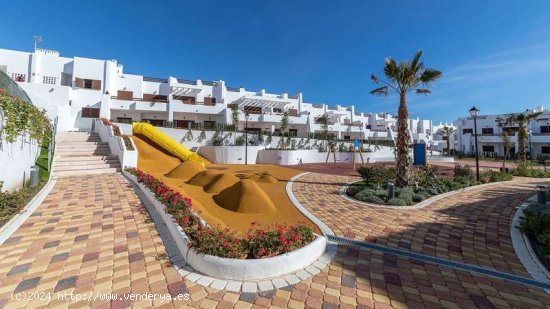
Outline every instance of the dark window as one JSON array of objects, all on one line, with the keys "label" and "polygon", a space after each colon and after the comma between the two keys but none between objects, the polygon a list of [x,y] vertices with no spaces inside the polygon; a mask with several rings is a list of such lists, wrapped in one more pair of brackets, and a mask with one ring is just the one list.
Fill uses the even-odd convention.
[{"label": "dark window", "polygon": [[92,89],[92,85],[93,83],[91,79],[85,79],[84,82],[84,88],[88,89]]},{"label": "dark window", "polygon": [[216,104],[216,98],[209,97],[205,97],[204,100],[204,105],[208,105],[212,106]]},{"label": "dark window", "polygon": [[493,128],[482,128],[482,134],[488,135],[492,135],[494,131],[493,132]]},{"label": "dark window", "polygon": [[550,126],[541,126],[540,129],[540,133],[550,133]]},{"label": "dark window", "polygon": [[122,100],[133,100],[133,92],[131,91],[126,91],[118,90],[117,93],[117,99]]},{"label": "dark window", "polygon": [[541,153],[544,154],[550,154],[550,146],[542,146],[541,149]]},{"label": "dark window", "polygon": [[146,94],[145,94],[144,92],[143,97],[143,101],[157,102],[166,103],[167,101],[167,96],[165,95]]},{"label": "dark window", "polygon": [[262,113],[262,109],[261,107],[251,106],[244,106],[244,111],[245,113],[254,114],[260,114]]},{"label": "dark window", "polygon": [[149,123],[154,126],[163,127],[165,125],[165,121],[164,120],[154,119],[142,119],[143,122],[145,122]]},{"label": "dark window", "polygon": [[494,146],[492,145],[485,145],[483,146],[482,147],[482,151],[485,152],[494,152]]},{"label": "dark window", "polygon": [[173,96],[173,99],[177,100],[181,100],[184,104],[190,104],[192,105],[196,103],[195,97],[187,96]]},{"label": "dark window", "polygon": [[84,118],[99,118],[100,110],[101,109],[95,108],[82,108],[81,117]]},{"label": "dark window", "polygon": [[204,126],[204,129],[211,130],[216,129],[216,122],[214,121],[205,121],[203,122]]},{"label": "dark window", "polygon": [[370,130],[372,127],[372,125],[367,124],[366,126],[367,127],[365,128]]},{"label": "dark window", "polygon": [[122,123],[131,124],[132,122],[132,118],[124,117],[117,117],[117,121],[118,123]]},{"label": "dark window", "polygon": [[519,132],[519,127],[506,127],[501,129],[506,132],[510,135],[515,135],[516,132]]},{"label": "dark window", "polygon": [[191,128],[191,127],[194,122],[195,121],[189,120],[175,120],[174,123],[174,128],[185,128],[183,129]]},{"label": "dark window", "polygon": [[289,129],[289,136],[294,137],[298,136],[297,135],[297,129]]},{"label": "dark window", "polygon": [[473,129],[463,129],[463,134],[469,134],[467,133],[472,134],[473,134]]},{"label": "dark window", "polygon": [[349,135],[345,135],[344,138],[344,140],[350,140],[350,136]]}]

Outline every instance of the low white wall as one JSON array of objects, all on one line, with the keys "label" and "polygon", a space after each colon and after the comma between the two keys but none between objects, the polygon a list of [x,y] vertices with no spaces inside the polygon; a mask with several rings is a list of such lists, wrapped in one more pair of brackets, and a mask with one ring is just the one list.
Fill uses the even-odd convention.
[{"label": "low white wall", "polygon": [[[258,151],[258,163],[282,165],[294,165],[304,163],[324,163],[327,159],[327,152],[320,152],[317,150],[269,150],[267,149]],[[373,163],[377,161],[394,161],[393,151],[388,147],[381,147],[375,152],[366,152],[362,153],[363,159],[365,163]],[[336,162],[350,163],[353,162],[353,157],[355,154],[355,163],[361,163],[361,158],[359,153],[345,152],[335,152]],[[334,155],[332,152],[328,158],[328,162],[334,162]]]},{"label": "low white wall", "polygon": [[22,187],[25,182],[29,180],[31,167],[35,165],[36,159],[38,157],[40,150],[37,143],[33,142],[29,143],[28,138],[19,137],[15,142],[9,143],[4,140],[1,141],[0,146],[0,179],[3,183],[2,190],[9,191],[13,191]]},{"label": "low white wall", "polygon": [[[198,153],[210,161],[215,163],[232,164],[245,164],[245,146],[203,146],[199,148]],[[261,146],[248,146],[248,159],[247,157],[248,164],[256,164],[258,161],[258,155],[259,151],[264,148]]]},{"label": "low white wall", "polygon": [[312,242],[306,246],[288,253],[273,257],[260,259],[238,259],[222,258],[214,256],[197,253],[193,248],[189,248],[188,244],[190,240],[179,225],[175,221],[173,217],[165,211],[165,206],[158,201],[150,190],[142,184],[137,182],[137,178],[125,171],[123,173],[136,185],[140,191],[140,197],[144,198],[153,206],[155,210],[161,217],[176,245],[184,257],[187,264],[197,271],[211,277],[220,279],[243,280],[257,280],[277,277],[292,273],[303,269],[315,262],[326,251],[327,241],[325,237],[319,236]]},{"label": "low white wall", "polygon": [[95,130],[99,135],[103,142],[108,142],[110,150],[112,154],[118,156],[120,164],[122,168],[131,167],[137,167],[138,157],[138,151],[131,137],[130,140],[133,146],[134,150],[130,150],[126,149],[123,138],[118,136],[115,136],[112,129],[112,126],[105,126],[101,120],[97,119],[95,125]]}]

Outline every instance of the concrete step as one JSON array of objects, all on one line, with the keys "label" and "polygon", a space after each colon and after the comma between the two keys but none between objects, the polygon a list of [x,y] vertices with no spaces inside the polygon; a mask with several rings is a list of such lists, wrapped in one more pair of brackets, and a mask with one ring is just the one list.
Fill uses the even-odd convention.
[{"label": "concrete step", "polygon": [[118,163],[109,164],[103,163],[105,164],[91,165],[78,165],[60,166],[56,164],[53,169],[53,172],[72,171],[96,170],[101,169],[112,169],[110,168],[120,169],[120,163],[116,162]]},{"label": "concrete step", "polygon": [[65,177],[76,176],[89,175],[104,174],[121,172],[121,168],[110,168],[106,169],[100,169],[86,170],[66,171],[54,172],[54,176],[55,175],[59,177]]},{"label": "concrete step", "polygon": [[[56,167],[75,166],[100,166],[106,164],[119,164],[119,163],[118,159],[102,160],[104,159],[90,160],[83,160],[82,161],[80,157],[71,157],[69,158],[73,160],[68,160],[62,161],[56,160],[55,165]],[[99,156],[98,156],[98,158],[103,158]]]},{"label": "concrete step", "polygon": [[81,156],[61,156],[57,153],[55,157],[55,162],[81,162],[79,161],[91,162],[109,160],[118,160],[118,156],[110,154],[111,155],[103,155]]},{"label": "concrete step", "polygon": [[56,137],[56,142],[97,142],[101,142],[101,139],[98,137],[86,137],[78,138],[74,137],[68,138],[64,138]]},{"label": "concrete step", "polygon": [[95,146],[91,145],[91,146],[71,147],[56,148],[56,152],[60,153],[73,152],[93,151],[110,151],[110,149],[108,145]]},{"label": "concrete step", "polygon": [[56,151],[56,155],[57,153],[60,157],[77,156],[105,156],[112,155],[109,148],[106,149],[102,149],[78,150],[66,150]]},{"label": "concrete step", "polygon": [[86,147],[99,146],[108,146],[110,145],[106,142],[61,142],[63,143],[58,143],[56,146],[58,149],[63,148]]}]

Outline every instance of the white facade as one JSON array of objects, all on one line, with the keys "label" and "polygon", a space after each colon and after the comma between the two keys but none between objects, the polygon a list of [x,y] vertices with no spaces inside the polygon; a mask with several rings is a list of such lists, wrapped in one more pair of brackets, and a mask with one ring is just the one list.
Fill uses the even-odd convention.
[{"label": "white facade", "polygon": [[[482,156],[491,157],[495,156],[500,157],[504,157],[504,143],[502,137],[503,130],[508,131],[511,143],[513,143],[513,147],[510,151],[510,155],[513,156],[519,151],[517,134],[518,130],[518,124],[502,125],[500,119],[506,118],[509,114],[498,114],[496,115],[481,115],[477,117],[478,150]],[[534,160],[541,156],[546,157],[550,157],[550,110],[539,107],[538,108],[526,110],[525,113],[541,112],[543,113],[526,125],[526,128],[529,132],[525,142],[526,153],[531,153]],[[474,130],[474,122],[472,117],[462,117],[453,122],[456,127],[454,144],[456,150],[460,153],[471,155],[475,153]]]},{"label": "white facade", "polygon": [[[115,60],[101,60],[77,57],[71,58],[61,57],[58,51],[36,49],[33,53],[0,49],[0,67],[16,80],[38,106],[46,109],[51,117],[59,116],[59,131],[90,130],[93,122],[93,118],[106,117],[116,122],[146,121],[158,126],[203,129],[221,128],[231,123],[231,111],[228,104],[237,104],[240,111],[239,131],[244,128],[245,114],[249,114],[248,126],[249,130],[260,130],[266,132],[279,132],[283,111],[289,111],[289,134],[303,138],[312,133],[322,133],[322,125],[315,121],[324,114],[329,117],[329,133],[340,139],[375,139],[390,140],[395,138],[395,117],[386,113],[377,114],[357,112],[354,106],[332,106],[305,102],[302,93],[291,95],[287,93],[275,94],[268,93],[263,89],[256,91],[230,87],[222,80],[215,81],[187,80],[173,77],[163,78],[154,78],[124,73],[123,66]],[[410,119],[409,127],[413,141],[433,145],[434,130],[431,120]]]}]

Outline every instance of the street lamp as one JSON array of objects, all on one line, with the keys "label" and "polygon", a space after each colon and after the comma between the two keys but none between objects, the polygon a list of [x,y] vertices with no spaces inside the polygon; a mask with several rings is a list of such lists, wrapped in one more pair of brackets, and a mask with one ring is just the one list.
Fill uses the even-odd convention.
[{"label": "street lamp", "polygon": [[248,164],[247,160],[247,156],[248,152],[247,150],[248,144],[248,133],[247,129],[248,121],[250,117],[250,115],[249,113],[245,113],[245,164],[246,166]]},{"label": "street lamp", "polygon": [[479,157],[478,150],[477,131],[477,118],[479,114],[479,110],[474,106],[469,110],[470,114],[474,120],[474,136],[475,148],[476,168],[476,178],[479,183],[480,178],[479,173]]}]

